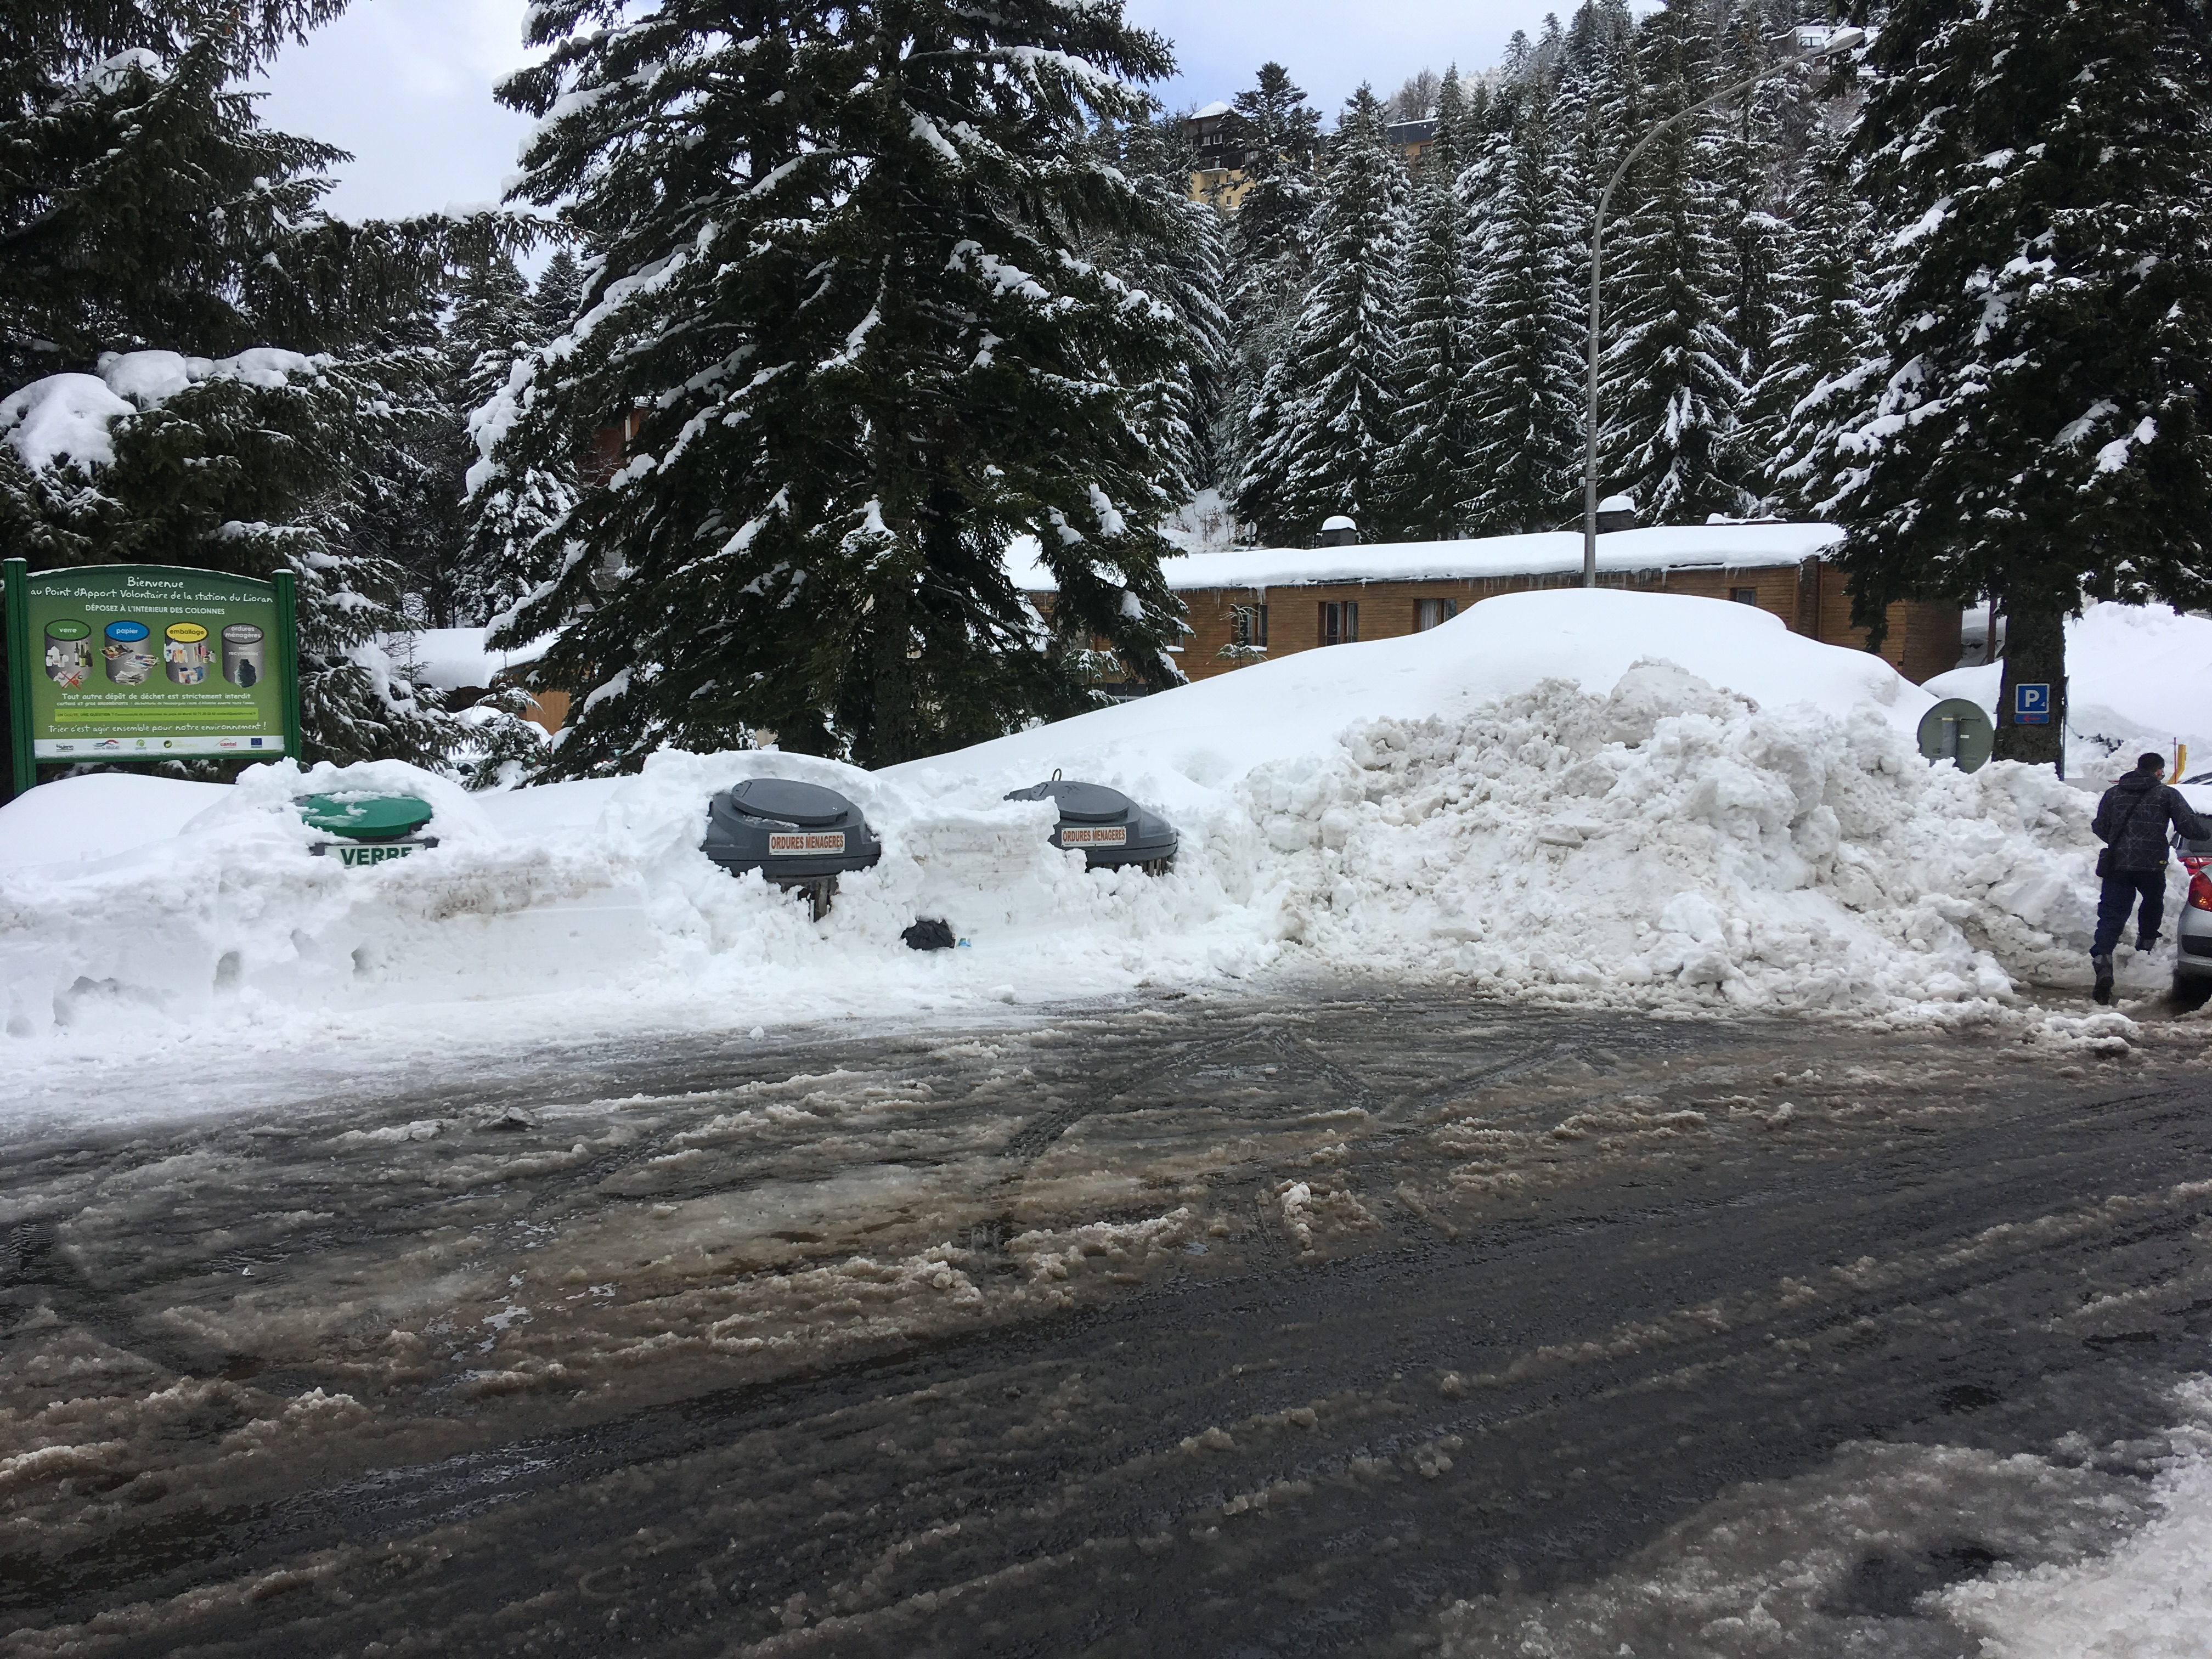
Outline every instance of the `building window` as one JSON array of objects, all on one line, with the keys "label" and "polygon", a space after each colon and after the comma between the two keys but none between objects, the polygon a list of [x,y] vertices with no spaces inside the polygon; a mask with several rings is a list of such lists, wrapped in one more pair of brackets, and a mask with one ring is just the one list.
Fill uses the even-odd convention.
[{"label": "building window", "polygon": [[1264,649],[1268,644],[1267,606],[1264,605],[1235,606],[1232,612],[1232,636],[1234,644],[1240,647]]},{"label": "building window", "polygon": [[1358,607],[1357,602],[1322,602],[1320,605],[1321,642],[1323,646],[1358,641]]},{"label": "building window", "polygon": [[1455,617],[1459,611],[1455,599],[1421,599],[1416,603],[1415,632],[1428,631]]},{"label": "building window", "polygon": [[1755,587],[1731,587],[1729,593],[1730,599],[1734,602],[1756,606],[1758,603],[1758,592]]}]

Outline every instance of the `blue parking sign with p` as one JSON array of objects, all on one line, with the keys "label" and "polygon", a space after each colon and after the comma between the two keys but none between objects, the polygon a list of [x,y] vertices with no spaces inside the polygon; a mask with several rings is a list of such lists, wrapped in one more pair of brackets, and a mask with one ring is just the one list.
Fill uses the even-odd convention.
[{"label": "blue parking sign with p", "polygon": [[2024,726],[2039,726],[2049,723],[2051,717],[2051,686],[2047,684],[2019,683],[2014,686],[2014,723]]}]

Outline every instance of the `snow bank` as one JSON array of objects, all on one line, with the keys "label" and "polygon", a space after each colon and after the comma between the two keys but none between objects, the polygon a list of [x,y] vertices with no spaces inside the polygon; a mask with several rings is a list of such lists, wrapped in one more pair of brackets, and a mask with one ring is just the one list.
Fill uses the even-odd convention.
[{"label": "snow bank", "polygon": [[[2176,742],[2186,743],[2193,757],[2190,775],[2212,770],[2212,618],[2183,613],[2162,605],[2137,606],[2100,602],[2067,624],[2068,670],[2074,694],[2069,716],[2069,772],[2092,782],[2130,766],[2138,753],[2154,750],[2171,756]],[[1923,689],[1938,697],[1964,697],[1978,702],[1994,717],[2002,689],[2002,663],[1960,669],[1929,680]]]},{"label": "snow bank", "polygon": [[[0,987],[9,1033],[65,1047],[208,1030],[292,1031],[303,1012],[346,1018],[398,1004],[483,1025],[485,1000],[517,1031],[682,1017],[719,1024],[1116,992],[1139,984],[1307,969],[1443,975],[1497,994],[1670,1009],[1832,1010],[1898,1019],[1979,1019],[2015,998],[2015,981],[2081,978],[2092,909],[2087,797],[2037,769],[1997,765],[1969,777],[1920,761],[1910,735],[1930,699],[1871,656],[1807,641],[1751,607],[1680,597],[1565,591],[1500,597],[1424,635],[1315,651],[880,774],[775,752],[654,756],[639,776],[477,797],[400,764],[252,769],[236,787],[193,797],[180,830],[82,864],[42,859],[119,779],[52,784],[0,814]],[[823,782],[854,798],[885,843],[880,866],[845,878],[835,913],[820,924],[756,876],[732,880],[697,851],[708,797],[742,777],[766,773]],[[1050,809],[1002,797],[1056,770],[1119,787],[1177,823],[1182,850],[1170,874],[1093,873],[1046,843]],[[403,789],[431,800],[441,847],[362,872],[313,855],[290,802],[301,792]],[[968,947],[933,956],[902,949],[899,932],[921,915],[945,917]],[[141,792],[194,787],[134,778]]]},{"label": "snow bank", "polygon": [[2086,1659],[2091,1656],[2128,1656],[2131,1659],[2201,1659],[2212,1655],[2212,1378],[2191,1378],[2177,1392],[2188,1419],[2171,1434],[2175,1450],[2154,1483],[2155,1518],[2111,1551],[2069,1564],[2042,1563],[2025,1571],[2001,1564],[1986,1580],[1954,1583],[1936,1598],[1944,1613],[1979,1641],[1984,1659]]},{"label": "snow bank", "polygon": [[193,818],[232,794],[228,787],[118,771],[57,781],[15,799],[0,812],[0,871],[27,866],[76,864],[104,860],[148,843],[174,838]]},{"label": "snow bank", "polygon": [[[1576,1655],[1824,1656],[1974,1656],[1976,1659],[2204,1659],[2212,1654],[2212,1384],[2197,1376],[2176,1390],[2186,1422],[2160,1436],[2111,1447],[2112,1461],[2132,1466],[2149,1456],[2164,1467],[2148,1487],[2116,1472],[2078,1436],[2068,1436],[2050,1456],[1941,1444],[1855,1442],[1803,1474],[1731,1487],[1607,1571],[1546,1592],[1507,1591],[1456,1601],[1437,1621],[1440,1659]],[[1963,1544],[1996,1559],[1985,1578],[1975,1577]]]}]

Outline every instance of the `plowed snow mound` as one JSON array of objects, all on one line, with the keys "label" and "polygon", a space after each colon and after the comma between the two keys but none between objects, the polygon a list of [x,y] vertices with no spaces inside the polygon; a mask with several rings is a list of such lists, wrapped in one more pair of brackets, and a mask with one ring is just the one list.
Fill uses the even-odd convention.
[{"label": "plowed snow mound", "polygon": [[[1426,635],[1302,654],[882,774],[775,752],[653,756],[639,777],[477,797],[400,765],[258,769],[182,829],[92,862],[26,864],[6,851],[24,806],[0,811],[0,978],[9,1033],[72,1048],[264,1032],[296,1044],[303,1021],[361,1023],[393,1003],[416,1011],[385,1026],[395,1038],[758,1021],[842,1012],[882,1017],[1300,968],[1449,975],[1504,994],[1667,1008],[1819,1009],[1907,1020],[1990,1018],[2024,978],[2081,977],[2093,906],[2087,797],[2039,770],[1996,764],[1969,778],[1919,759],[1909,733],[1930,700],[1875,658],[1802,640],[1748,606],[1659,596],[1551,592],[1488,600]],[[757,877],[730,879],[697,850],[708,796],[744,775],[800,776],[849,793],[885,842],[881,866],[846,878],[835,913],[818,926]],[[1176,822],[1183,848],[1170,874],[1092,874],[1046,843],[1052,809],[1002,797],[1058,769],[1121,788]],[[441,847],[362,872],[311,854],[291,798],[334,788],[407,789],[432,799]],[[40,789],[32,843],[53,848],[59,802],[113,806],[96,778]],[[944,916],[968,947],[923,957],[898,941],[916,915]]]}]

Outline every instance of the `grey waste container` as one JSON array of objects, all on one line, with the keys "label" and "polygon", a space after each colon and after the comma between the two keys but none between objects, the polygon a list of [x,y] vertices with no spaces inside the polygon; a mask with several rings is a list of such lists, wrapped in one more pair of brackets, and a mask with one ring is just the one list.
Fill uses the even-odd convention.
[{"label": "grey waste container", "polygon": [[1063,780],[1056,775],[1052,780],[1006,795],[1008,800],[1053,800],[1058,806],[1060,819],[1051,837],[1053,846],[1084,852],[1087,868],[1115,868],[1137,864],[1153,874],[1165,871],[1180,845],[1177,832],[1164,819],[1144,810],[1127,796],[1110,787],[1085,781]]},{"label": "grey waste container", "polygon": [[763,777],[747,780],[712,798],[702,851],[732,875],[757,869],[779,887],[807,890],[817,920],[830,909],[839,874],[874,866],[881,859],[881,844],[854,804],[834,790],[794,780]]}]

